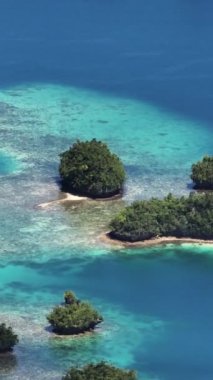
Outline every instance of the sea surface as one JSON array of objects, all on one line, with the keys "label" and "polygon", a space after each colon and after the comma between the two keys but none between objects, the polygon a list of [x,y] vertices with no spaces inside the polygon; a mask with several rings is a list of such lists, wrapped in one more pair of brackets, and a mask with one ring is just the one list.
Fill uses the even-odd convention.
[{"label": "sea surface", "polygon": [[[0,0],[0,273],[0,322],[5,321],[12,326],[19,336],[20,342],[11,356],[0,356],[0,380],[59,380],[71,365],[81,365],[92,361],[105,360],[124,368],[137,369],[140,380],[213,380],[212,346],[213,336],[213,248],[209,245],[182,244],[130,250],[106,246],[98,236],[107,230],[109,221],[121,207],[137,199],[148,199],[153,196],[161,198],[170,192],[177,195],[187,195],[192,189],[190,170],[192,163],[213,151],[213,3],[209,0],[107,0],[18,0]],[[123,200],[52,204],[46,208],[39,208],[39,204],[62,197],[58,174],[59,154],[65,150],[77,139],[102,139],[123,160],[127,173]],[[62,301],[63,291],[73,289],[80,298],[90,300],[104,316],[104,321],[94,334],[75,339],[71,338],[60,339],[51,334],[46,317],[51,308]]]}]

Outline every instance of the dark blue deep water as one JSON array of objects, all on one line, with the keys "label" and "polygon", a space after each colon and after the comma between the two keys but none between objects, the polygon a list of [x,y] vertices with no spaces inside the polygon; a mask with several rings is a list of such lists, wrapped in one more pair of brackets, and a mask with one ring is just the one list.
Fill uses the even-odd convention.
[{"label": "dark blue deep water", "polygon": [[[12,357],[0,357],[0,380],[60,380],[63,373],[69,366],[100,360],[107,360],[119,366],[136,369],[141,380],[213,380],[212,350],[213,330],[213,251],[212,246],[184,245],[132,250],[123,250],[104,245],[97,237],[105,230],[112,215],[123,206],[123,202],[86,202],[82,204],[56,204],[40,209],[37,204],[61,197],[58,181],[58,154],[65,149],[77,138],[99,138],[109,143],[110,147],[122,157],[128,173],[124,202],[155,195],[161,197],[170,191],[176,194],[188,194],[191,189],[190,170],[192,162],[213,151],[213,3],[209,0],[36,0],[0,0],[0,246],[0,320],[11,324],[21,339]],[[60,301],[64,290],[72,288],[79,296],[92,301],[105,317],[104,323],[94,335],[75,339],[58,339],[53,337],[47,328],[46,315],[52,306]]]},{"label": "dark blue deep water", "polygon": [[212,87],[212,63],[213,5],[210,0],[184,0],[143,1],[137,0],[110,0],[106,1],[92,0],[39,0],[35,2],[27,0],[0,0],[0,44],[1,50],[0,77],[2,86],[32,82],[56,82],[63,84],[109,92],[118,95],[131,97],[154,103],[170,110],[180,112],[190,117],[200,119],[212,123],[213,116],[211,91]]}]

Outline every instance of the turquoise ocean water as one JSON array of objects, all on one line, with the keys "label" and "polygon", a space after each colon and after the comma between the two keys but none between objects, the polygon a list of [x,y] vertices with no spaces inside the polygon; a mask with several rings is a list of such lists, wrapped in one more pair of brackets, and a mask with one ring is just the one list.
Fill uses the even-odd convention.
[{"label": "turquoise ocean water", "polygon": [[[212,9],[212,2],[148,1],[131,0],[101,2],[97,0],[55,1],[44,0],[33,3],[26,0],[1,0],[0,5],[0,192],[0,295],[1,299],[0,320],[9,322],[20,337],[20,343],[11,357],[0,357],[0,380],[36,379],[59,380],[63,372],[71,365],[82,364],[92,360],[107,360],[122,367],[135,368],[143,380],[213,380],[212,352],[213,308],[212,304],[213,272],[212,246],[186,245],[128,250],[107,247],[98,237],[107,227],[108,221],[123,205],[137,199],[147,199],[153,196],[164,197],[169,191],[180,196],[191,192],[190,165],[205,154],[212,154],[212,125],[213,121],[212,104]],[[40,203],[62,197],[58,181],[58,155],[78,139],[89,139],[94,137],[104,140],[123,160],[128,174],[123,200],[116,201],[55,204],[45,209],[37,207]],[[72,288],[80,298],[90,299],[104,315],[105,321],[93,335],[74,339],[58,339],[50,334],[45,317],[52,306],[60,301],[64,290]]]}]

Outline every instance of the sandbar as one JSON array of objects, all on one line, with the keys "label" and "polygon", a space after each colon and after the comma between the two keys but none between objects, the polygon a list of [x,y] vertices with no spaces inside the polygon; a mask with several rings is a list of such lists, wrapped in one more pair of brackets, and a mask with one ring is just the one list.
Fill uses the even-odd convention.
[{"label": "sandbar", "polygon": [[67,202],[75,202],[84,201],[90,199],[90,198],[82,196],[78,196],[70,193],[63,193],[64,197],[60,199],[56,200],[54,200],[37,205],[37,207],[42,208],[46,208],[53,205],[62,203]]}]

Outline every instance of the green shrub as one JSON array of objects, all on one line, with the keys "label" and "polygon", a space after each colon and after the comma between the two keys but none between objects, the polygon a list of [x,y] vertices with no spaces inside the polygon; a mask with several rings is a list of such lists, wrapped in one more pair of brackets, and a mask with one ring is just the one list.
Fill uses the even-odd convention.
[{"label": "green shrub", "polygon": [[89,364],[82,368],[71,368],[67,373],[62,379],[63,380],[137,380],[136,373],[133,371],[129,371],[120,369],[110,365],[103,362],[96,364]]},{"label": "green shrub", "polygon": [[64,294],[64,300],[66,305],[67,303],[67,305],[71,304],[78,301],[77,300],[77,299],[74,292],[70,291],[65,291]]},{"label": "green shrub", "polygon": [[121,192],[122,190],[125,178],[125,173],[124,168],[120,160],[116,155],[111,153],[107,145],[100,141],[94,140],[82,142],[78,141],[67,151],[66,151],[60,155],[61,160],[60,163],[59,170],[63,185],[67,191],[77,194],[92,197],[107,197],[115,195]]},{"label": "green shrub", "polygon": [[191,178],[195,184],[195,188],[200,189],[209,190],[213,190],[213,157],[207,156],[205,156],[202,160],[197,162],[197,163],[192,165],[192,171]]},{"label": "green shrub", "polygon": [[87,331],[93,330],[97,324],[101,323],[103,320],[102,316],[87,302],[82,302],[74,298],[73,298],[71,303],[65,303],[64,305],[56,306],[52,311],[47,317],[48,320],[52,327],[54,332],[64,335],[71,335],[76,334],[83,333]]},{"label": "green shrub", "polygon": [[203,194],[194,194],[187,197],[176,198],[170,194],[162,200],[154,198],[148,201],[138,201],[127,207],[123,210],[111,221],[110,226],[111,232],[108,234],[113,238],[125,241],[135,242],[153,238],[165,236],[184,237],[203,239],[213,239],[213,193]]},{"label": "green shrub", "polygon": [[12,351],[14,347],[18,342],[18,337],[13,331],[11,327],[7,327],[3,322],[1,325],[0,323],[0,353],[4,353],[7,352]]}]

